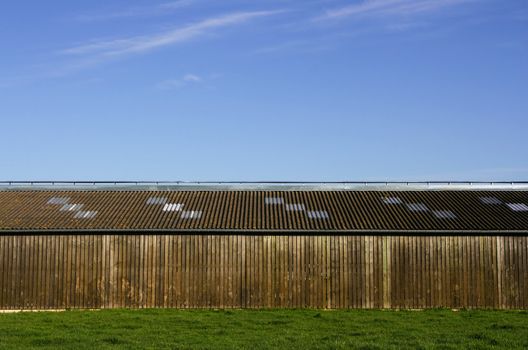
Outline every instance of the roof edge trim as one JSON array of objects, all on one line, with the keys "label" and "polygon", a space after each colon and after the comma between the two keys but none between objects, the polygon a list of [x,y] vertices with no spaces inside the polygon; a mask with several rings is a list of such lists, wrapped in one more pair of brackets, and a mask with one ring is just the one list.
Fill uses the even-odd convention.
[{"label": "roof edge trim", "polygon": [[281,234],[281,235],[298,233],[299,234],[315,234],[324,235],[333,233],[348,234],[386,234],[411,235],[415,234],[424,235],[458,235],[462,234],[489,235],[506,235],[508,234],[517,235],[521,234],[528,235],[528,230],[445,230],[365,230],[361,229],[355,230],[334,230],[330,229],[324,230],[288,230],[284,229],[280,230],[258,229],[251,230],[245,229],[169,229],[95,229],[18,229],[8,230],[4,229],[0,230],[0,236],[12,234],[39,234],[44,235],[52,233],[88,233],[92,234],[97,233],[108,233],[112,234],[121,233],[142,233],[151,234],[156,233],[193,234],[210,233],[239,235],[240,234]]},{"label": "roof edge trim", "polygon": [[528,181],[509,182],[457,181],[355,181],[333,182],[282,182],[278,181],[260,182],[231,181],[223,182],[146,181],[0,181],[0,191],[46,191],[69,190],[92,191],[96,190],[109,191],[231,191],[262,191],[266,190],[285,191],[314,191],[345,190],[356,191],[360,190],[377,191],[395,190],[399,191],[412,190],[521,190],[528,190]]}]

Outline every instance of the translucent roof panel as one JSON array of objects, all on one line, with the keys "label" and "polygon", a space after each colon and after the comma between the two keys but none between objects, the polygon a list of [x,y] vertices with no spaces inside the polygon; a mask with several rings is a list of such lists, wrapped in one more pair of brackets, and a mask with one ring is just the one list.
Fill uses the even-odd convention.
[{"label": "translucent roof panel", "polygon": [[285,206],[287,211],[303,211],[305,210],[305,206],[304,204],[300,204],[296,203],[294,204],[286,204]]},{"label": "translucent roof panel", "polygon": [[74,214],[74,218],[79,219],[91,219],[95,217],[97,213],[97,211],[77,211],[75,215]]},{"label": "translucent roof panel", "polygon": [[281,197],[266,197],[265,199],[265,203],[269,205],[284,204],[284,199]]},{"label": "translucent roof panel", "polygon": [[401,199],[398,197],[386,197],[382,199],[385,204],[401,204],[403,203]]},{"label": "translucent roof panel", "polygon": [[151,197],[147,200],[146,204],[151,205],[157,205],[164,204],[169,200],[165,197]]},{"label": "translucent roof panel", "polygon": [[81,209],[84,205],[82,204],[65,204],[58,210],[63,211],[77,211]]},{"label": "translucent roof panel", "polygon": [[495,197],[480,197],[480,201],[484,204],[491,205],[498,205],[502,204],[502,201]]},{"label": "translucent roof panel", "polygon": [[48,200],[47,204],[63,205],[69,202],[70,198],[68,197],[53,197]]},{"label": "translucent roof panel", "polygon": [[447,210],[441,210],[437,211],[433,211],[434,216],[440,219],[456,219],[456,215],[451,211]]},{"label": "translucent roof panel", "polygon": [[315,211],[308,211],[307,214],[310,219],[328,219],[329,217],[328,212],[326,211],[317,210]]},{"label": "translucent roof panel", "polygon": [[428,209],[426,205],[422,203],[410,203],[412,204],[407,204],[407,207],[410,211],[421,212],[427,211]]},{"label": "translucent roof panel", "polygon": [[507,206],[512,210],[518,212],[524,212],[528,211],[528,205],[527,205],[523,203],[506,203]]},{"label": "translucent roof panel", "polygon": [[182,211],[181,216],[182,219],[198,219],[202,217],[202,211]]},{"label": "translucent roof panel", "polygon": [[184,205],[185,204],[179,203],[167,203],[163,206],[162,211],[169,211],[173,212],[176,211],[180,211],[183,209]]}]

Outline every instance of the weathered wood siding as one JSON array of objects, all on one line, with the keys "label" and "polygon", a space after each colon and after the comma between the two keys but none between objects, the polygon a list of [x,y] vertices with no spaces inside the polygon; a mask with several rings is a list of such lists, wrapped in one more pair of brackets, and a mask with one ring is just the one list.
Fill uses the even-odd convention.
[{"label": "weathered wood siding", "polygon": [[419,308],[441,307],[462,308],[528,308],[528,237],[470,236],[345,236],[201,235],[1,235],[0,240],[0,309],[112,308],[117,307],[143,308],[148,307],[203,308]]}]

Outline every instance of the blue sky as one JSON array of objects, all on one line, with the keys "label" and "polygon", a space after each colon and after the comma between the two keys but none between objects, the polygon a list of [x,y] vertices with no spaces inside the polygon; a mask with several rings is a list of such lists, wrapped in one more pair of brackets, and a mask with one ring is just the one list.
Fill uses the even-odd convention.
[{"label": "blue sky", "polygon": [[528,180],[528,3],[524,0],[253,0],[107,1],[83,0],[29,1],[5,1],[0,12],[0,180],[288,180],[311,181],[380,180]]}]

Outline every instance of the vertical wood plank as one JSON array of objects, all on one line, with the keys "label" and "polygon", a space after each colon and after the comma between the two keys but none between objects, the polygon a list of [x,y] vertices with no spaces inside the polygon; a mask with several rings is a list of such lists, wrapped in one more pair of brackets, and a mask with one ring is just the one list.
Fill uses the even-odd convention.
[{"label": "vertical wood plank", "polygon": [[528,297],[528,249],[526,237],[474,236],[393,236],[339,235],[331,236],[313,235],[210,235],[0,235],[0,309],[13,309],[145,307],[245,308],[281,307],[356,308],[420,308],[435,307],[526,308]]}]

